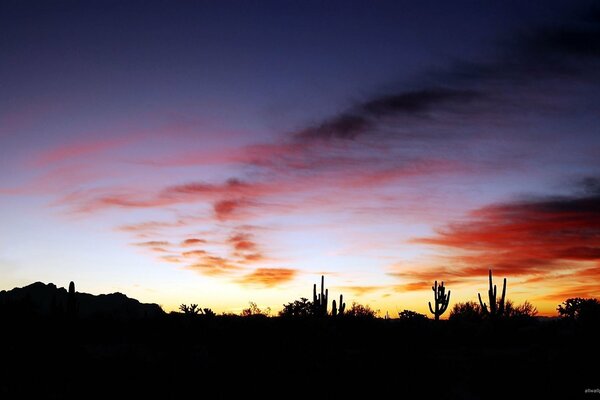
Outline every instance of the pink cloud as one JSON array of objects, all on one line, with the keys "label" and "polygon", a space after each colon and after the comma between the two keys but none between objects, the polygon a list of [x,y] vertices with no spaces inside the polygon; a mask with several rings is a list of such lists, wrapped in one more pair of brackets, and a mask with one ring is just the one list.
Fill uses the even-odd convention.
[{"label": "pink cloud", "polygon": [[123,137],[96,139],[66,144],[52,149],[44,150],[35,155],[31,163],[33,166],[40,167],[64,161],[100,153],[125,146],[132,143],[136,140],[139,140],[139,135],[128,137]]}]

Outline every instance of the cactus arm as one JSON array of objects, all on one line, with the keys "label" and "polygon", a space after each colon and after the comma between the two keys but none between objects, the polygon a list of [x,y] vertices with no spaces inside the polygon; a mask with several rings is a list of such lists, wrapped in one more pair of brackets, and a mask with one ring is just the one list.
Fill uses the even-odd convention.
[{"label": "cactus arm", "polygon": [[505,308],[505,304],[506,284],[506,278],[504,278],[503,283],[502,296],[499,304],[499,308],[498,311],[499,315],[503,315],[504,313]]},{"label": "cactus arm", "polygon": [[489,313],[487,307],[487,306],[482,300],[481,295],[482,294],[478,293],[478,296],[482,312],[486,315]]}]

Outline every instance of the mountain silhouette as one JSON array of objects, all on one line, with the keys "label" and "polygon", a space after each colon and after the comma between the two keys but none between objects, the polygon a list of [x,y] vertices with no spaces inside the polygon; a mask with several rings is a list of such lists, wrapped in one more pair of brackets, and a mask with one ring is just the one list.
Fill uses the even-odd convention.
[{"label": "mountain silhouette", "polygon": [[[75,299],[77,306],[77,317],[81,318],[102,317],[121,319],[155,318],[165,314],[159,305],[142,303],[119,292],[108,294],[94,295],[87,293],[75,292]],[[53,283],[45,284],[41,282],[36,282],[27,286],[6,291],[0,291],[0,305],[7,307],[17,307],[41,315],[53,315],[67,312],[68,294],[66,288],[59,288]]]}]

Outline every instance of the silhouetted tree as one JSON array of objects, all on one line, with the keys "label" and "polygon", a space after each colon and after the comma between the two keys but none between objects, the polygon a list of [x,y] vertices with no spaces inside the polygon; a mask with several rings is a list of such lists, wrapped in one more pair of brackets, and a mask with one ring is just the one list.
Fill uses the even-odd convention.
[{"label": "silhouetted tree", "polygon": [[286,317],[305,317],[312,316],[314,308],[312,303],[306,298],[302,297],[300,300],[296,300],[287,304],[284,304],[284,308],[279,312],[279,316]]},{"label": "silhouetted tree", "polygon": [[399,317],[400,320],[407,321],[423,321],[428,319],[426,315],[410,310],[404,310],[398,313]]},{"label": "silhouetted tree", "polygon": [[595,298],[569,298],[559,305],[557,309],[560,317],[573,320],[585,322],[595,321],[600,322],[600,301]]},{"label": "silhouetted tree", "polygon": [[480,305],[472,301],[461,303],[455,303],[449,315],[449,320],[453,321],[470,322],[476,322],[481,321],[482,315]]},{"label": "silhouetted tree", "polygon": [[451,291],[448,291],[447,296],[445,293],[445,289],[443,280],[439,286],[436,280],[433,287],[432,285],[432,289],[434,293],[434,298],[435,308],[432,308],[431,302],[428,303],[430,312],[433,314],[436,321],[440,319],[439,318],[447,309],[449,302]]},{"label": "silhouetted tree", "polygon": [[375,310],[371,309],[369,305],[362,305],[358,303],[353,302],[349,310],[347,310],[345,315],[349,317],[363,318],[374,319],[379,311],[380,310]]},{"label": "silhouetted tree", "polygon": [[271,311],[270,307],[268,307],[264,309],[260,309],[255,302],[249,302],[249,308],[245,309],[242,310],[241,315],[241,316],[245,317],[254,316],[262,316],[267,317],[270,315]]},{"label": "silhouetted tree", "polygon": [[489,311],[487,305],[483,302],[480,294],[478,292],[479,303],[480,301],[481,310],[483,314],[492,318],[500,317],[504,315],[505,306],[506,284],[506,278],[504,278],[503,283],[503,288],[501,297],[500,301],[497,301],[497,287],[492,282],[492,270],[489,270],[489,288],[488,292],[489,304]]}]

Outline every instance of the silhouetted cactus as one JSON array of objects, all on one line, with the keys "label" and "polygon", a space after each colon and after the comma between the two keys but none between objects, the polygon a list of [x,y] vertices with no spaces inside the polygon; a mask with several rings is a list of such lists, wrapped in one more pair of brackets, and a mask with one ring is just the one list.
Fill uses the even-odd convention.
[{"label": "silhouetted cactus", "polygon": [[430,301],[429,304],[430,313],[434,314],[436,322],[439,318],[448,308],[451,291],[449,290],[446,295],[443,280],[439,286],[436,280],[432,287],[434,294],[435,310],[432,306]]},{"label": "silhouetted cactus", "polygon": [[208,308],[203,308],[203,314],[208,317],[215,317],[216,315],[214,311],[212,309]]},{"label": "silhouetted cactus", "polygon": [[346,304],[343,301],[343,296],[344,295],[340,294],[339,304],[339,308],[338,310],[337,305],[335,299],[333,300],[332,305],[332,316],[342,316],[344,313]]},{"label": "silhouetted cactus", "polygon": [[75,319],[78,311],[78,304],[76,298],[75,285],[73,281],[71,281],[69,285],[69,287],[67,299],[67,317],[70,319]]},{"label": "silhouetted cactus", "polygon": [[314,312],[313,312],[315,316],[327,316],[328,300],[328,289],[324,289],[324,277],[322,274],[321,281],[321,289],[320,294],[317,295],[316,284],[313,285],[313,308]]},{"label": "silhouetted cactus", "polygon": [[493,318],[504,316],[505,306],[506,282],[508,281],[504,277],[503,284],[503,288],[501,298],[499,302],[496,301],[497,295],[497,287],[492,282],[492,270],[489,270],[489,288],[488,292],[489,302],[489,308],[482,300],[480,293],[478,295],[482,313]]},{"label": "silhouetted cactus", "polygon": [[196,315],[200,313],[202,313],[202,309],[198,307],[198,304],[190,304],[192,305],[188,306],[185,304],[180,304],[179,308],[184,314],[189,315]]}]

